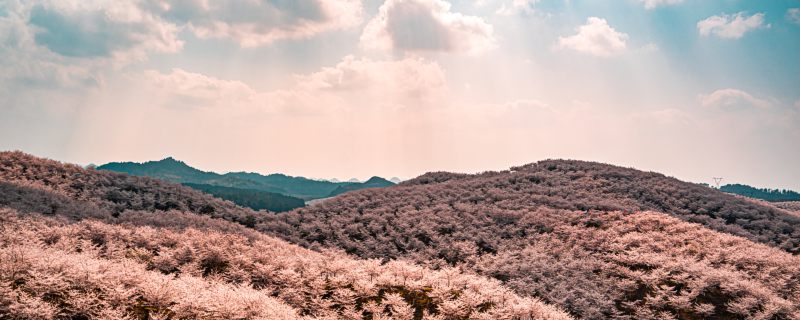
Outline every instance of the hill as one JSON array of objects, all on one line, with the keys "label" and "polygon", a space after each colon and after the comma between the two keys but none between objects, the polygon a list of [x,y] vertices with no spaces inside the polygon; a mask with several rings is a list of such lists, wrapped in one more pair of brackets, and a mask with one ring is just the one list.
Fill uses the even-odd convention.
[{"label": "hill", "polygon": [[97,169],[126,173],[131,175],[152,177],[172,182],[202,184],[243,189],[249,189],[282,194],[306,200],[328,197],[333,191],[340,187],[346,187],[352,190],[371,187],[363,183],[343,182],[334,182],[297,177],[280,174],[263,175],[249,172],[234,172],[223,174],[203,171],[192,167],[183,162],[170,157],[159,161],[151,161],[142,163],[126,162],[115,162],[99,166]]},{"label": "hill", "polygon": [[305,202],[301,199],[276,193],[250,189],[244,189],[192,183],[182,183],[186,186],[212,195],[219,198],[233,202],[238,205],[250,208],[256,210],[266,210],[274,212],[282,212],[305,206]]},{"label": "hill", "polygon": [[800,258],[789,253],[796,253],[800,239],[800,219],[784,212],[711,189],[658,174],[591,162],[548,160],[503,171],[473,175],[442,173],[429,173],[391,188],[362,190],[341,195],[316,205],[265,218],[267,222],[256,224],[257,228],[310,248],[336,247],[364,258],[410,259],[433,268],[455,266],[500,280],[520,294],[539,297],[581,318],[650,319],[699,319],[790,318],[800,316]]},{"label": "hill", "polygon": [[725,192],[773,202],[777,202],[800,201],[800,193],[790,190],[785,190],[762,188],[757,188],[746,185],[738,184],[728,184],[720,187],[721,191]]},{"label": "hill", "polygon": [[232,203],[184,186],[146,177],[138,177],[109,171],[85,169],[78,166],[35,157],[21,152],[0,152],[0,205],[10,207],[23,212],[35,212],[52,215],[65,216],[74,219],[89,217],[106,219],[118,217],[124,212],[129,210],[151,212],[176,210],[196,213],[245,224],[252,223],[256,216],[266,214],[239,207]]},{"label": "hill", "polygon": [[380,188],[387,187],[395,185],[395,183],[379,177],[373,177],[368,180],[362,183],[342,185],[339,186],[330,193],[328,197],[332,197],[344,193],[357,190],[371,188]]},{"label": "hill", "polygon": [[[521,297],[503,286],[499,281],[462,272],[456,268],[434,270],[403,261],[357,260],[337,251],[314,252],[279,240],[228,221],[247,216],[257,219],[266,216],[198,192],[187,187],[146,178],[86,169],[34,157],[18,152],[0,152],[0,182],[4,183],[3,201],[0,205],[0,319],[36,319],[59,318],[84,319],[294,319],[381,318],[570,319],[567,314],[534,298]],[[112,201],[105,198],[108,192],[122,192]],[[174,206],[160,207],[162,201],[174,202]],[[152,205],[141,205],[148,198],[155,198]]]}]

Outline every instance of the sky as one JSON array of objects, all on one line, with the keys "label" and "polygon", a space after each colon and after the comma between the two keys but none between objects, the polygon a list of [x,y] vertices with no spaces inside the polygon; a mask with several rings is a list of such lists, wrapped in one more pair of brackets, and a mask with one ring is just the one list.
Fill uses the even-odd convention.
[{"label": "sky", "polygon": [[557,158],[597,161],[663,173],[687,181],[713,183],[712,177],[724,177],[723,183],[744,183],[761,187],[800,189],[800,0],[749,1],[657,0],[580,1],[574,0],[259,0],[0,0],[0,150],[19,150],[39,156],[80,164],[156,160],[171,156],[203,170],[281,173],[317,178],[414,177],[429,171],[479,172]]}]

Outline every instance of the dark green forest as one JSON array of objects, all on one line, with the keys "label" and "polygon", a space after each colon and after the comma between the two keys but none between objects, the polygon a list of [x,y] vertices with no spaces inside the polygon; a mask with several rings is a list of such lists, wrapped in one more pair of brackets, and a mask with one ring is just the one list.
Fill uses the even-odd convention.
[{"label": "dark green forest", "polygon": [[734,194],[760,199],[772,202],[795,201],[800,201],[800,193],[791,190],[787,190],[762,188],[756,188],[751,186],[740,184],[728,184],[720,187],[721,191]]},{"label": "dark green forest", "polygon": [[241,206],[248,207],[255,210],[266,210],[274,212],[283,212],[305,206],[305,201],[301,199],[276,193],[268,192],[257,190],[218,186],[204,184],[188,183],[182,184],[192,188],[212,195],[219,198],[233,202]]}]

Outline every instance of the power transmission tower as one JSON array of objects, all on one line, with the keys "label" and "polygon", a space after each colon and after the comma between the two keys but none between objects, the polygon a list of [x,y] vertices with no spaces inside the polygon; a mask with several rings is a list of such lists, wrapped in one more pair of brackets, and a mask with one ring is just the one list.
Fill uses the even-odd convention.
[{"label": "power transmission tower", "polygon": [[722,177],[713,177],[713,179],[715,182],[716,188],[718,189],[720,188],[720,184],[723,179]]}]

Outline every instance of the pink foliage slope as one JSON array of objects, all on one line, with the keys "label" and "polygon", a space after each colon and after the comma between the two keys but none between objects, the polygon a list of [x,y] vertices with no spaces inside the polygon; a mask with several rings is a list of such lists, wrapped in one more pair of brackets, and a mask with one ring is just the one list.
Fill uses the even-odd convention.
[{"label": "pink foliage slope", "polygon": [[[0,209],[0,319],[102,318],[107,319],[175,319],[208,318],[218,319],[383,318],[484,319],[570,319],[568,315],[535,299],[518,296],[495,280],[466,274],[452,268],[435,271],[402,261],[355,260],[336,252],[317,253],[259,234],[242,235],[209,229],[196,229],[188,225],[219,225],[225,222],[208,223],[206,218],[186,213],[182,218],[183,228],[164,228],[147,226],[113,225],[87,219],[76,224],[31,214],[21,216],[11,209]],[[154,217],[170,221],[168,213]]]},{"label": "pink foliage slope", "polygon": [[65,216],[75,219],[90,217],[108,219],[118,216],[126,210],[155,211],[179,210],[199,213],[226,220],[246,224],[265,212],[255,212],[184,186],[148,178],[130,176],[123,174],[82,168],[78,166],[35,157],[21,152],[0,152],[0,205],[13,207],[24,212],[37,212]]},{"label": "pink foliage slope", "polygon": [[[430,173],[392,188],[351,192],[310,208],[279,214],[248,210],[181,186],[149,179],[89,170],[16,152],[0,152],[0,207],[7,207],[0,221],[0,318],[65,317],[233,317],[402,318],[406,316],[439,318],[565,318],[559,307],[580,318],[653,319],[800,319],[800,260],[791,254],[800,242],[798,219],[785,211],[656,174],[594,163],[553,160],[497,172],[475,175]],[[307,250],[264,235],[256,230],[275,235],[320,252]],[[169,281],[163,300],[152,285]],[[336,250],[342,250],[369,260],[355,260]],[[93,269],[81,269],[79,261],[92,261]],[[211,303],[223,297],[232,302],[219,305]],[[134,269],[132,278],[116,274]]]},{"label": "pink foliage slope", "polygon": [[[311,248],[335,247],[365,258],[404,258],[434,267],[455,265],[501,280],[521,294],[539,297],[583,318],[654,319],[755,318],[798,318],[800,271],[798,257],[776,247],[793,246],[798,240],[796,218],[783,212],[699,186],[704,194],[687,195],[678,188],[684,184],[660,175],[601,165],[601,171],[580,169],[599,165],[557,161],[543,163],[542,168],[523,167],[511,171],[476,175],[428,174],[397,187],[353,192],[312,207],[274,216],[255,227]],[[668,214],[636,210],[656,204],[673,212]],[[649,184],[653,189],[634,197]],[[733,218],[729,225],[724,217]]]}]

